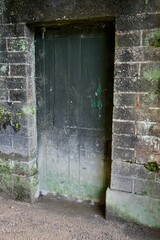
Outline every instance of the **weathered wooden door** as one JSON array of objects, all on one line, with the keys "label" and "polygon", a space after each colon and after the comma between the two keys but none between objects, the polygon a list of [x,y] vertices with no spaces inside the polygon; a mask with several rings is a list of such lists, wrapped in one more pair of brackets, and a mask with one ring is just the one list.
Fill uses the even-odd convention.
[{"label": "weathered wooden door", "polygon": [[82,199],[99,200],[104,195],[110,176],[110,146],[111,139],[112,105],[113,61],[114,31],[114,27],[112,23],[102,24],[95,24],[88,26],[82,26],[78,25],[65,27],[55,27],[36,31],[36,71],[37,93],[38,121],[38,138],[39,150],[38,154],[39,160],[40,182],[40,190],[44,191],[62,194],[62,195]]}]

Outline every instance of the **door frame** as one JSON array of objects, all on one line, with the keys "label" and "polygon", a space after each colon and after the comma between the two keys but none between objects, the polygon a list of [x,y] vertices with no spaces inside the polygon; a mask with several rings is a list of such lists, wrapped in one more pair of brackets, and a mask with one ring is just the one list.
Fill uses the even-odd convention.
[{"label": "door frame", "polygon": [[[96,24],[100,25],[101,24],[105,27],[107,24],[112,23],[114,26],[113,28],[114,34],[112,33],[114,35],[113,40],[113,45],[112,43],[113,50],[113,54],[114,55],[115,39],[115,25],[113,18],[110,18],[110,21],[107,17],[107,20],[101,19],[96,19],[88,20],[86,19],[82,20],[64,21],[66,22],[61,21],[55,24],[53,24],[41,25],[42,37],[42,39],[45,35],[46,29],[50,27],[55,27],[53,28],[62,27],[66,27],[72,25],[70,24],[75,24],[73,25],[79,27],[84,26],[88,26]],[[112,79],[114,83],[114,56],[113,57],[112,62],[113,63],[112,74]],[[109,153],[111,157],[111,142],[110,144],[107,148],[106,151],[109,152]],[[113,84],[112,86],[112,96],[113,94]],[[38,143],[38,147],[39,149],[39,145]],[[113,111],[113,106],[112,109]],[[38,130],[38,125],[37,128]],[[38,27],[39,29],[39,26]]]}]

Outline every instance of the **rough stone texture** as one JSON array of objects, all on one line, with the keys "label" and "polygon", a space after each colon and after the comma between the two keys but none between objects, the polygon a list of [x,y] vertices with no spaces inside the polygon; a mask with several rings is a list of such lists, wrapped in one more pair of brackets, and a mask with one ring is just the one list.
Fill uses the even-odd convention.
[{"label": "rough stone texture", "polygon": [[[10,24],[2,22],[0,26],[1,31],[0,42],[0,84],[1,90],[0,103],[0,107],[12,113],[14,117],[13,121],[20,121],[21,128],[19,132],[15,132],[9,125],[5,131],[2,127],[0,134],[0,172],[1,186],[0,190],[3,194],[19,200],[33,201],[37,195],[38,185],[38,180],[33,182],[33,178],[37,178],[37,158],[36,160],[37,143],[36,139],[35,110],[33,115],[32,109],[35,109],[35,99],[34,78],[34,64],[33,33],[27,34],[31,31],[26,28],[26,25],[21,23],[17,24]],[[24,112],[19,117],[14,114],[19,112]],[[3,15],[3,21],[6,15]]]},{"label": "rough stone texture", "polygon": [[[111,189],[116,190],[112,200],[116,200],[116,193],[118,198],[120,191],[132,193],[131,197],[134,199],[135,195],[142,195],[145,202],[145,196],[150,196],[150,202],[152,199],[160,199],[159,194],[159,186],[157,173],[152,172],[145,168],[145,163],[156,162],[159,166],[160,160],[160,151],[159,144],[160,140],[159,127],[160,94],[159,87],[160,76],[159,65],[159,46],[160,32],[158,19],[160,14],[152,14],[160,7],[160,3],[148,1],[147,11],[151,13],[150,17],[142,14],[135,18],[133,17],[128,18],[120,16],[117,22],[116,47],[115,56],[115,74],[114,111],[113,136],[112,160],[113,158],[112,168]],[[122,205],[117,204],[116,208],[110,199],[106,204],[118,209],[123,216],[124,210]],[[140,220],[138,216],[135,216],[135,220],[144,223],[144,220]],[[160,213],[155,213],[159,222],[160,220]],[[131,212],[130,216],[133,217],[135,213]],[[124,193],[124,198],[128,199]]]},{"label": "rough stone texture", "polygon": [[109,214],[111,214],[116,215],[124,218],[130,220],[141,223],[142,224],[150,227],[154,227],[159,228],[160,226],[160,220],[159,222],[160,216],[160,211],[159,207],[160,203],[160,200],[147,196],[140,195],[119,191],[108,189],[107,192],[106,203],[107,207],[106,212],[106,219]]},{"label": "rough stone texture", "polygon": [[[149,169],[145,168],[147,163],[153,163],[160,167],[160,149],[159,145],[160,141],[159,127],[160,111],[160,93],[159,88],[160,74],[159,63],[160,59],[159,48],[160,35],[159,14],[154,12],[158,11],[160,4],[155,1],[148,1],[145,12],[145,16],[142,12],[135,18],[133,15],[128,18],[125,16],[120,16],[117,18],[115,59],[115,74],[114,97],[113,131],[112,166],[111,189],[116,190],[111,193],[113,199],[110,201],[108,193],[109,204],[106,198],[106,204],[112,208],[116,208],[124,215],[124,206],[118,203],[116,207],[112,201],[121,196],[119,191],[124,192],[132,193],[131,198],[135,199],[137,195],[143,195],[143,200],[147,202],[147,196],[150,196],[150,201],[157,199],[159,202],[159,174]],[[139,219],[137,215],[135,217],[133,212],[129,213],[130,217],[134,216],[136,221],[145,223]],[[160,222],[159,211],[156,216]],[[127,195],[124,194],[124,198],[127,202]],[[127,203],[129,209],[129,203]]]},{"label": "rough stone texture", "polygon": [[[145,164],[149,162],[155,162],[160,166],[160,66],[160,5],[159,1],[153,0],[140,0],[136,1],[124,0],[99,0],[101,1],[85,0],[81,1],[75,0],[66,0],[56,1],[50,0],[42,1],[19,0],[15,1],[9,0],[1,0],[0,7],[0,86],[1,90],[0,101],[1,106],[14,111],[21,109],[25,110],[26,116],[20,119],[22,127],[20,133],[14,133],[12,129],[2,130],[0,133],[0,159],[8,161],[35,163],[36,155],[36,128],[35,115],[31,114],[30,108],[35,107],[34,62],[33,32],[29,29],[34,29],[35,25],[45,26],[55,24],[66,24],[75,20],[83,20],[87,23],[87,19],[99,19],[103,21],[110,19],[115,20],[116,27],[114,91],[113,132],[112,159],[112,169],[111,188],[117,190],[107,194],[107,203],[120,212],[124,212],[124,204],[119,204],[121,200],[128,203],[129,216],[142,223],[152,226],[157,226],[157,222],[160,222],[160,215],[158,211],[160,182],[158,172],[152,172],[145,168]],[[141,208],[143,202],[146,210],[138,212]],[[9,106],[7,103],[11,101],[15,104]],[[32,188],[30,180],[28,189]],[[135,212],[136,204],[134,204],[134,199],[138,206]],[[117,206],[115,203],[118,198],[119,200]],[[129,193],[120,193],[127,190]],[[26,27],[26,23],[30,28]]]}]

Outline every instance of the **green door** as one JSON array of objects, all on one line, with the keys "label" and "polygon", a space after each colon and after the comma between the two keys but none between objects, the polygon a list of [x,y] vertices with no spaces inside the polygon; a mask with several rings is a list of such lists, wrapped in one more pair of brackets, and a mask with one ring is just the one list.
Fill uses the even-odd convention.
[{"label": "green door", "polygon": [[38,145],[39,149],[38,153],[40,178],[40,188],[42,192],[46,192],[57,193],[62,195],[86,200],[101,201],[104,197],[106,189],[109,183],[110,175],[110,155],[112,115],[112,99],[113,71],[114,25],[110,23],[105,24],[96,24],[88,26],[81,26],[55,27],[49,28],[44,31],[36,30],[36,71],[37,93],[38,125]]}]

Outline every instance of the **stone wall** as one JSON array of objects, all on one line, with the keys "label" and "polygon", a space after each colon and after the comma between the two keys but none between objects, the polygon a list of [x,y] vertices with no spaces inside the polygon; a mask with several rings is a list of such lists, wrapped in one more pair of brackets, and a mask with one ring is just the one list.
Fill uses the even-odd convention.
[{"label": "stone wall", "polygon": [[[112,163],[112,168],[111,185],[107,192],[106,204],[107,209],[111,209],[120,215],[131,218],[148,225],[153,226],[159,226],[160,214],[158,205],[160,204],[160,177],[159,173],[160,157],[160,1],[155,0],[121,1],[107,0],[109,1],[99,0],[95,1],[89,0],[84,1],[66,0],[59,1],[53,0],[39,1],[19,0],[15,1],[9,0],[1,1],[0,9],[1,13],[0,24],[0,106],[13,113],[20,112],[24,114],[18,115],[21,126],[21,130],[17,134],[9,125],[6,130],[2,129],[0,133],[0,166],[1,190],[6,193],[17,199],[32,199],[35,195],[37,187],[37,170],[36,157],[37,145],[36,135],[35,94],[34,65],[34,47],[33,32],[26,27],[26,24],[34,29],[33,25],[38,25],[57,24],[60,20],[67,24],[67,21],[78,19],[98,18],[105,20],[115,18],[116,29],[115,58],[114,101],[113,126]],[[23,192],[24,196],[20,194],[19,192]],[[147,215],[149,222],[145,219]],[[141,212],[142,218],[139,217]]]},{"label": "stone wall", "polygon": [[[1,183],[0,188],[3,194],[7,195],[19,200],[23,200],[32,201],[37,191],[37,164],[36,153],[37,149],[36,132],[36,120],[34,76],[34,45],[33,35],[24,23],[20,23],[13,24],[3,19],[5,15],[1,15],[0,33],[0,116],[1,120],[0,143],[0,179]],[[11,122],[7,121],[9,117],[11,117]]]},{"label": "stone wall", "polygon": [[[114,102],[113,127],[112,165],[111,192],[108,189],[108,205],[120,215],[131,216],[140,221],[149,225],[160,225],[156,221],[160,220],[160,214],[158,207],[160,197],[160,193],[159,189],[160,185],[159,177],[160,153],[160,13],[160,3],[148,1],[148,6],[143,12],[134,16],[121,16],[117,21],[115,60]],[[154,207],[157,208],[157,213],[145,215],[145,218],[143,213],[152,212]],[[131,199],[124,201],[129,197],[129,192]],[[119,194],[121,190],[123,194]]]},{"label": "stone wall", "polygon": [[[158,165],[160,164],[160,94],[160,35],[159,20],[152,21],[149,29],[149,25],[145,15],[140,15],[141,19],[138,16],[134,23],[130,24],[125,19],[125,28],[124,23],[118,24],[117,28],[116,37],[115,66],[115,80],[114,103],[113,130],[113,148],[112,181],[111,188],[123,191],[146,195],[160,198],[160,192],[158,191],[159,181]],[[157,18],[157,14],[151,16],[155,19]],[[149,162],[156,162],[150,166]],[[142,28],[142,21],[143,20],[144,27]]]}]

